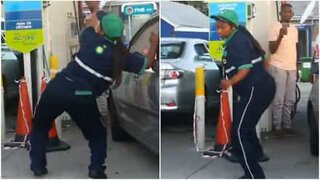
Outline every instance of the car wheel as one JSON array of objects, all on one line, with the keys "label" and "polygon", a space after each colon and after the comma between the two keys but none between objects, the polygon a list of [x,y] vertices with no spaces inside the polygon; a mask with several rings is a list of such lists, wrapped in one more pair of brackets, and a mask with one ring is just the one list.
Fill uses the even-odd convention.
[{"label": "car wheel", "polygon": [[110,115],[111,130],[112,140],[115,141],[124,141],[130,139],[130,137],[127,132],[125,132],[123,128],[121,126],[119,122],[119,119],[116,110],[114,102],[112,95],[111,93],[108,99],[108,104]]},{"label": "car wheel", "polygon": [[312,155],[314,156],[318,156],[319,154],[319,149],[318,142],[319,144],[318,134],[318,130],[316,126],[316,119],[314,114],[312,105],[309,102],[308,111],[308,117],[310,137],[310,150]]}]

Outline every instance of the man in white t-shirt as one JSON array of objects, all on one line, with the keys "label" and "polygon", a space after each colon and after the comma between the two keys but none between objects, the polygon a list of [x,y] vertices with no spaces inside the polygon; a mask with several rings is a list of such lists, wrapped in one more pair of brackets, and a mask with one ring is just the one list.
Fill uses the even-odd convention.
[{"label": "man in white t-shirt", "polygon": [[282,4],[280,13],[281,17],[281,21],[274,24],[271,28],[269,32],[269,47],[271,55],[269,71],[274,78],[276,83],[276,92],[275,97],[273,101],[272,108],[272,112],[274,132],[274,138],[280,138],[284,136],[293,136],[297,134],[292,130],[291,114],[296,98],[295,91],[296,87],[297,69],[297,52],[296,48],[298,40],[298,30],[290,21],[293,16],[292,6],[289,4]]}]

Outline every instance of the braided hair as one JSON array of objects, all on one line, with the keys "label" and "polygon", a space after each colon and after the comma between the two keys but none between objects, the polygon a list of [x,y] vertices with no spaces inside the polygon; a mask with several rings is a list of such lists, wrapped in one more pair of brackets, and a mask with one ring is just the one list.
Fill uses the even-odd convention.
[{"label": "braided hair", "polygon": [[265,51],[263,49],[260,44],[253,36],[244,26],[240,25],[237,27],[238,31],[239,31],[243,33],[248,37],[250,41],[253,45],[256,51],[263,56],[265,55]]}]

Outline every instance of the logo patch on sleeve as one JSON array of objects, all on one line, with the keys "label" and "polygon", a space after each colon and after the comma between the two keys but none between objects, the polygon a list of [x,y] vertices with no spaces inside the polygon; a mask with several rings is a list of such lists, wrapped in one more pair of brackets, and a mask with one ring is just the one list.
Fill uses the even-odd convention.
[{"label": "logo patch on sleeve", "polygon": [[96,49],[96,53],[98,54],[102,54],[104,52],[104,48],[101,46],[97,46]]},{"label": "logo patch on sleeve", "polygon": [[227,61],[224,57],[223,60],[223,64],[227,64]]}]

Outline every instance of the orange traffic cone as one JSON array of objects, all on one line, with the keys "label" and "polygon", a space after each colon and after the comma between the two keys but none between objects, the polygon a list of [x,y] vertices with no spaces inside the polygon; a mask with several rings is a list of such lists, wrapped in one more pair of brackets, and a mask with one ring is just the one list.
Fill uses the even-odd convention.
[{"label": "orange traffic cone", "polygon": [[231,125],[231,114],[230,109],[228,96],[228,92],[226,91],[222,91],[220,97],[221,98],[220,103],[220,112],[217,127],[216,131],[215,146],[215,150],[225,150],[227,145],[229,145],[231,142],[231,137],[230,133]]},{"label": "orange traffic cone", "polygon": [[230,109],[228,96],[228,92],[226,91],[221,91],[220,98],[220,111],[219,115],[218,122],[216,129],[215,144],[213,149],[206,150],[203,154],[205,156],[215,156],[219,157],[223,156],[224,151],[230,146],[231,140],[230,130],[231,128],[231,114]]},{"label": "orange traffic cone", "polygon": [[[70,145],[60,140],[57,133],[55,122],[52,122],[52,126],[50,130],[49,131],[48,135],[49,139],[47,147],[47,152],[59,151],[66,150],[70,149]],[[45,89],[47,84],[47,79],[43,77],[41,81],[41,85],[40,89],[42,93]]]},{"label": "orange traffic cone", "polygon": [[25,147],[25,142],[26,144],[31,128],[32,114],[29,97],[28,93],[27,84],[25,78],[23,78],[19,80],[19,100],[17,116],[16,123],[16,133],[14,141],[11,141],[7,143],[5,143],[4,147]]}]

